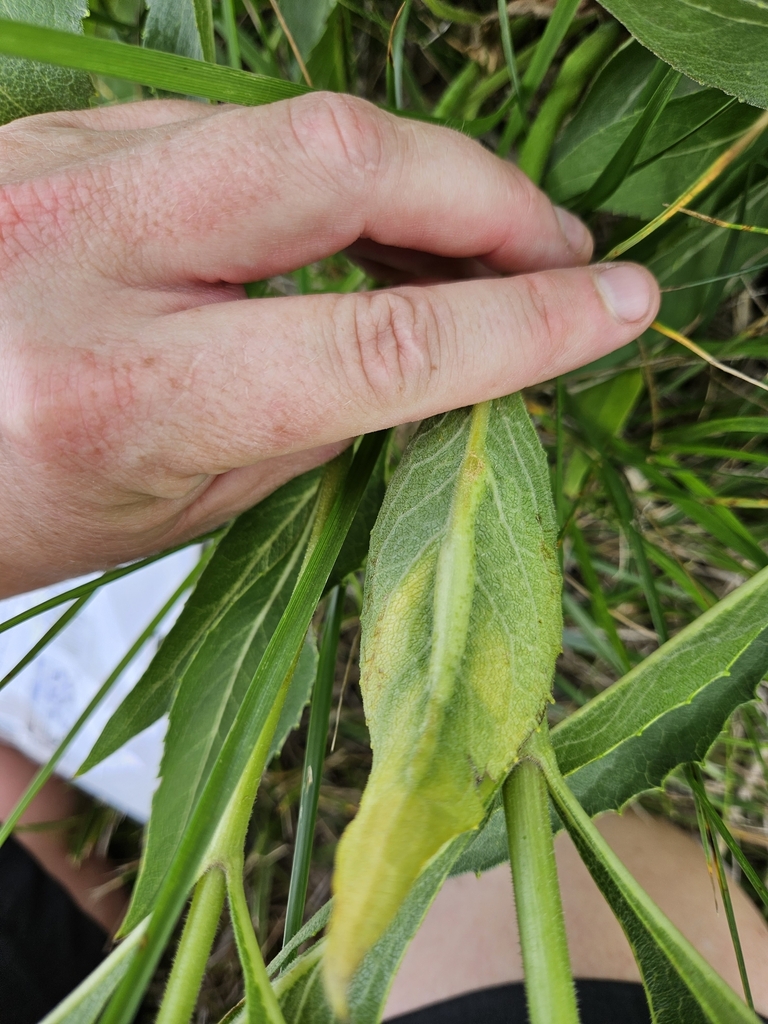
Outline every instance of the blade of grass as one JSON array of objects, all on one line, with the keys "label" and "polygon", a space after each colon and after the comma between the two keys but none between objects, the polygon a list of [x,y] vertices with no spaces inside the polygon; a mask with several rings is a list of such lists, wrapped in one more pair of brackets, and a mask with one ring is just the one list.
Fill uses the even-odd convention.
[{"label": "blade of grass", "polygon": [[278,0],[270,0],[272,9],[304,79],[309,87],[313,88],[313,83],[300,51],[280,9]]},{"label": "blade of grass", "polygon": [[558,0],[556,7],[548,21],[521,82],[521,91],[518,102],[512,111],[497,148],[498,155],[506,157],[524,126],[524,119],[529,101],[541,84],[576,14],[581,0]]},{"label": "blade of grass", "polygon": [[183,906],[209,844],[249,761],[275,694],[286,677],[305,634],[384,443],[385,432],[363,437],[341,491],[331,510],[321,535],[267,648],[242,704],[159,893],[144,943],[111,1001],[100,1024],[130,1024]]},{"label": "blade of grass", "polygon": [[764,227],[740,223],[730,222],[713,217],[688,208],[682,207],[677,211],[715,226],[736,231],[750,232],[768,235],[768,227]]},{"label": "blade of grass", "polygon": [[653,91],[640,116],[621,145],[597,179],[584,195],[574,205],[574,209],[580,213],[592,212],[613,195],[631,171],[642,145],[667,105],[682,76],[679,72],[659,62],[652,73],[651,80]]},{"label": "blade of grass", "polygon": [[661,323],[657,320],[652,323],[651,328],[688,349],[710,365],[729,375],[737,378],[768,392],[768,384],[757,380],[721,362],[711,355],[707,351],[678,331]]},{"label": "blade of grass", "polygon": [[625,670],[624,662],[602,632],[597,627],[587,612],[575,599],[572,595],[565,591],[563,595],[563,609],[577,624],[601,658],[621,675]]},{"label": "blade of grass", "polygon": [[535,120],[519,152],[518,165],[536,184],[540,183],[558,130],[566,115],[573,109],[587,84],[608,56],[618,38],[619,28],[616,22],[607,22],[588,35],[568,54],[559,71],[557,78],[542,102]]},{"label": "blade of grass", "polygon": [[92,713],[110,691],[125,669],[133,660],[175,605],[186,590],[192,587],[200,576],[215,550],[215,545],[203,554],[198,563],[154,617],[107,678],[70,729],[48,761],[37,773],[5,821],[0,829],[0,848],[12,832],[20,818],[52,773],[70,745]]},{"label": "blade of grass", "polygon": [[315,827],[318,801],[327,741],[337,652],[344,602],[344,588],[336,586],[329,597],[319,657],[317,676],[312,700],[306,746],[294,855],[291,873],[283,943],[284,948],[302,927]]},{"label": "blade of grass", "polygon": [[93,594],[87,593],[76,600],[71,607],[66,610],[46,632],[43,636],[6,674],[0,681],[0,691],[17,676],[68,624],[79,612]]},{"label": "blade of grass", "polygon": [[618,514],[635,560],[654,627],[660,645],[666,642],[669,636],[661,603],[653,575],[646,554],[642,537],[634,523],[634,508],[625,484],[617,471],[607,460],[603,460],[600,471],[604,483]]},{"label": "blade of grass", "polygon": [[742,268],[725,273],[721,273],[707,278],[675,285],[665,286],[661,288],[661,293],[674,292],[719,282],[727,281],[747,274],[759,272],[768,268],[768,262]]},{"label": "blade of grass", "polygon": [[0,634],[34,617],[71,600],[90,595],[96,590],[114,581],[141,569],[176,552],[211,539],[217,540],[226,532],[228,526],[146,558],[107,572],[96,578],[46,600],[0,623]]},{"label": "blade of grass", "polygon": [[12,56],[79,69],[181,94],[246,105],[258,105],[306,93],[307,88],[302,85],[191,59],[172,54],[89,36],[82,36],[34,25],[0,19],[0,53]]},{"label": "blade of grass", "polygon": [[506,0],[497,0],[498,12],[503,52],[509,76],[523,121],[523,127],[527,128],[527,119],[523,105],[523,92],[516,59],[510,24],[509,15],[507,9]]},{"label": "blade of grass", "polygon": [[686,776],[693,791],[698,816],[703,818],[706,827],[704,840],[708,863],[711,857],[727,921],[747,1005],[754,1010],[754,1005],[730,893],[727,876],[718,844],[712,833],[712,817],[715,812],[709,801],[701,779],[701,773],[697,764],[686,765]]},{"label": "blade of grass", "polygon": [[241,70],[241,60],[237,26],[234,5],[234,0],[222,0],[221,4],[222,8],[228,59],[230,67]]},{"label": "blade of grass", "polygon": [[[746,857],[728,828],[713,806],[708,820],[720,835],[737,863],[767,910],[768,910],[768,889],[760,876]],[[695,793],[700,786],[699,797],[704,805],[711,803],[702,783],[695,776],[689,781]]]},{"label": "blade of grass", "polygon": [[631,661],[617,631],[592,561],[588,545],[576,522],[572,521],[569,532],[584,583],[589,592],[595,621],[605,632],[621,664],[621,670],[626,673],[631,667]]},{"label": "blade of grass", "polygon": [[392,67],[394,103],[397,109],[402,110],[404,106],[403,74],[404,70],[404,47],[406,36],[408,20],[410,15],[412,0],[404,0],[393,22],[389,46],[389,56]]},{"label": "blade of grass", "polygon": [[768,127],[768,111],[765,111],[745,133],[704,171],[695,182],[659,215],[628,238],[617,245],[605,256],[601,262],[615,259],[657,230],[684,207],[689,207],[690,202],[718,178],[722,172],[734,162]]}]

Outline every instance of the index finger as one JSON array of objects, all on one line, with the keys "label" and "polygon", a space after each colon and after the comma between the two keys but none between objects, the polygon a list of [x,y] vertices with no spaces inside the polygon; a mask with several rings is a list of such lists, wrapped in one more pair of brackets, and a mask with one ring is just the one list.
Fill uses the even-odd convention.
[{"label": "index finger", "polygon": [[[333,93],[316,93],[258,108],[226,108],[212,117],[177,124],[165,137],[89,169],[90,192],[104,181],[104,203],[92,203],[87,216],[102,208],[127,241],[146,281],[172,283],[216,279],[239,283],[282,273],[344,249],[361,237],[386,246],[416,250],[452,258],[478,258],[493,271],[508,273],[572,266],[589,261],[592,247],[589,233],[573,215],[557,210],[521,171],[454,130],[395,117],[362,100]],[[121,261],[120,274],[124,281],[126,268]]]}]

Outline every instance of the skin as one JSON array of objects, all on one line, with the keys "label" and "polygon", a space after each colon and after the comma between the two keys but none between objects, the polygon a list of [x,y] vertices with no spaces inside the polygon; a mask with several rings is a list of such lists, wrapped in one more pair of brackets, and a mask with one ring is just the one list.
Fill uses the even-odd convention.
[{"label": "skin", "polygon": [[[578,221],[554,207],[520,172],[459,133],[393,117],[356,98],[320,93],[255,109],[157,101],[23,119],[0,128],[0,597],[146,554],[203,532],[248,507],[289,478],[325,460],[361,433],[516,391],[602,356],[638,336],[657,312],[658,288],[649,273],[630,264],[588,268],[592,239]],[[245,300],[242,284],[285,272],[345,249],[398,284],[371,293]]]},{"label": "skin", "polygon": [[[524,980],[509,865],[503,865],[477,877],[471,874],[449,879],[442,888],[405,955],[389,997],[384,1020],[470,991]],[[608,813],[595,821],[603,836],[643,888],[699,952],[741,996],[742,990],[731,938],[718,893],[716,903],[701,844],[667,821],[629,811],[622,815]],[[575,977],[640,982],[640,976],[629,944],[600,891],[592,880],[569,837],[561,832],[554,840],[572,970]],[[730,890],[755,1007],[762,1015],[768,1015],[768,925],[742,889],[732,880]]]}]

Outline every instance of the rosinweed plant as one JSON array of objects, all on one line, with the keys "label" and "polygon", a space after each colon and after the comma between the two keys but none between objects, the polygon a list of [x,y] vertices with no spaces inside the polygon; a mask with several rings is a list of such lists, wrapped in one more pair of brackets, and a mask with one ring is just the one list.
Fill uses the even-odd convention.
[{"label": "rosinweed plant", "polygon": [[[363,91],[404,114],[458,127],[518,162],[556,201],[592,218],[607,258],[633,250],[666,288],[660,320],[644,339],[529,398],[554,458],[552,470],[521,395],[438,416],[421,425],[394,470],[393,438],[371,434],[325,468],[295,479],[214,536],[187,582],[187,604],[146,673],[107,725],[80,771],[93,766],[167,711],[170,721],[141,867],[119,943],[100,968],[46,1018],[45,1024],[129,1024],[191,894],[191,903],[158,1019],[164,1024],[189,1021],[225,898],[243,971],[245,999],[225,1020],[287,1024],[378,1021],[402,954],[446,876],[511,860],[531,1020],[536,1024],[578,1021],[554,863],[551,829],[565,827],[624,929],[636,956],[654,1020],[717,1024],[755,1023],[745,971],[745,1002],[723,982],[637,885],[597,832],[590,818],[661,784],[671,771],[684,770],[703,820],[720,833],[767,907],[768,892],[710,802],[697,768],[735,708],[751,700],[768,664],[768,571],[759,468],[768,465],[762,377],[768,349],[753,325],[722,341],[723,309],[767,265],[768,163],[768,10],[750,0],[712,0],[705,9],[682,0],[612,0],[580,10],[579,0],[558,0],[547,19],[508,13],[505,3],[405,2],[398,10],[347,0],[282,0],[279,19],[250,0],[153,0],[143,14],[132,0],[94,2],[90,14],[83,0],[7,0],[0,26],[3,119],[94,100],[134,97],[137,87],[246,104],[268,103],[315,86]],[[346,579],[365,564],[360,680],[375,759],[358,814],[338,846],[333,901],[303,925],[308,873]],[[283,952],[265,968],[243,890],[243,847],[257,786],[311,696],[310,724]],[[629,552],[631,591],[656,645],[650,653],[633,648],[617,628],[621,598],[600,582],[600,553],[591,533],[597,494]],[[549,730],[546,713],[559,651],[577,636],[584,651],[622,678]],[[690,526],[710,563],[746,581],[721,600],[637,515],[638,493]],[[733,388],[706,417],[697,384],[704,369]],[[421,86],[409,59],[429,49],[446,80]],[[5,824],[3,839],[62,754],[82,719]],[[587,605],[560,591],[571,562],[580,574]],[[81,600],[132,565],[60,597]],[[643,402],[650,408],[651,434],[629,429]],[[321,602],[325,609],[319,656],[309,627]],[[365,275],[352,268],[340,289],[363,287]],[[327,925],[327,936],[298,951]]]}]

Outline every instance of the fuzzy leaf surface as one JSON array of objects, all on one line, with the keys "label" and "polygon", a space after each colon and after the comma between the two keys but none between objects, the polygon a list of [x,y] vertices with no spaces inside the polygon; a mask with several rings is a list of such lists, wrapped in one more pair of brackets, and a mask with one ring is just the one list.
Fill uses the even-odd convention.
[{"label": "fuzzy leaf surface", "polygon": [[[238,595],[238,600],[218,603],[225,610],[203,636],[185,670],[171,708],[160,773],[161,782],[154,796],[141,868],[125,928],[130,928],[150,911],[159,886],[173,858],[197,800],[204,787],[269,640],[291,596],[307,539],[316,490],[315,480],[301,477],[285,486],[253,510],[248,529],[216,553],[222,582],[227,579]],[[314,678],[315,658],[310,652],[299,659],[292,685],[298,692],[301,704]],[[290,710],[287,722],[281,721],[283,732],[290,726]],[[202,600],[212,599],[215,592],[212,587]],[[232,539],[232,531],[221,544]],[[234,570],[228,577],[227,566]]]},{"label": "fuzzy leaf surface", "polygon": [[768,6],[760,0],[601,0],[602,4],[646,47],[671,65],[696,81],[719,89],[757,107],[768,107]]},{"label": "fuzzy leaf surface", "polygon": [[358,815],[343,837],[336,857],[335,896],[325,964],[328,987],[337,1013],[343,1014],[346,987],[368,949],[380,938],[420,873],[447,842],[481,824],[488,804],[522,744],[543,714],[561,641],[560,580],[555,551],[556,532],[546,460],[519,395],[430,419],[416,434],[393,477],[371,540],[362,622],[361,685],[375,760]]},{"label": "fuzzy leaf surface", "polygon": [[[0,59],[0,125],[24,116],[62,109],[78,109],[87,106],[94,91],[89,75],[85,72],[58,67],[2,55]],[[20,21],[75,33],[82,33],[81,20],[89,14],[87,0],[0,0],[0,18]]]},{"label": "fuzzy leaf surface", "polygon": [[268,569],[279,561],[294,542],[297,530],[301,531],[317,490],[319,473],[312,472],[295,479],[240,516],[222,540],[176,622],[163,641],[147,670],[110,719],[80,770],[81,775],[108,756],[168,711],[180,683],[204,641],[241,600],[250,603],[249,593]]}]

